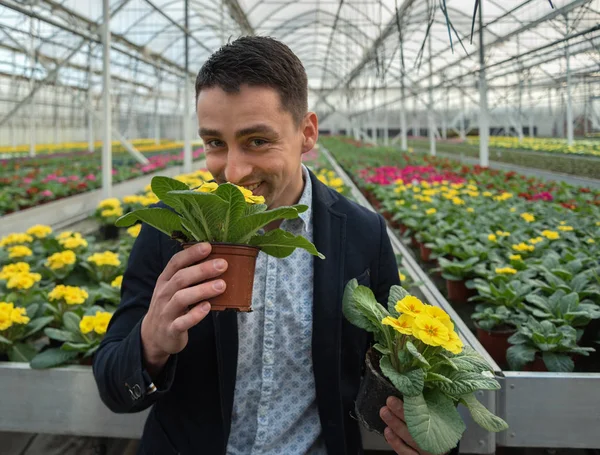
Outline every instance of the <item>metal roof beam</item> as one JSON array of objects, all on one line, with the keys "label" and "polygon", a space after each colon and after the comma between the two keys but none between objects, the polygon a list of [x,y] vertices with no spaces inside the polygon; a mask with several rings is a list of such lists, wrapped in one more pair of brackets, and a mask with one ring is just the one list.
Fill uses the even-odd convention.
[{"label": "metal roof beam", "polygon": [[248,35],[256,35],[254,28],[251,24],[246,14],[237,0],[222,0],[223,4],[227,6],[229,10],[231,16],[239,26],[242,32]]}]

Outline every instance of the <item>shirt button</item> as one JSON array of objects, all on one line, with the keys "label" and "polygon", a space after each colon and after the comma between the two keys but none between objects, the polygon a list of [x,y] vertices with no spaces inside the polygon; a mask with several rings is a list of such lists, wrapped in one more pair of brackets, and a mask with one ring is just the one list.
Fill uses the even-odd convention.
[{"label": "shirt button", "polygon": [[266,353],[265,356],[264,360],[266,364],[272,364],[273,362],[273,355],[270,353]]},{"label": "shirt button", "polygon": [[267,303],[267,308],[271,308],[273,307],[273,303],[272,300],[268,299],[266,303]]}]

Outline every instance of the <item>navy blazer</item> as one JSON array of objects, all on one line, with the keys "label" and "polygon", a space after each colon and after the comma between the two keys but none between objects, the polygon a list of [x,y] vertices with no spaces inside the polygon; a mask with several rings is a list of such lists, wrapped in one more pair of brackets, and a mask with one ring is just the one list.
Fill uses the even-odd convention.
[{"label": "navy blazer", "polygon": [[[214,312],[190,330],[188,346],[177,355],[171,356],[157,383],[159,391],[149,394],[146,389],[151,380],[144,369],[140,333],[141,321],[147,311],[156,281],[171,257],[181,249],[179,244],[157,230],[144,225],[131,253],[124,276],[121,302],[112,319],[105,337],[94,358],[93,370],[102,401],[113,411],[119,413],[134,413],[153,406],[146,423],[140,446],[140,453],[161,455],[180,454],[225,455],[230,428],[236,376],[238,345],[236,312]],[[350,201],[324,185],[310,172],[313,188],[313,210],[314,244],[326,257],[325,261],[314,257],[313,361],[318,407],[324,440],[329,455],[362,454],[363,450],[359,426],[354,417],[354,401],[358,391],[370,334],[350,324],[342,314],[342,298],[346,283],[355,277],[360,284],[371,287],[380,302],[386,303],[390,286],[400,284],[396,260],[382,217]]]}]

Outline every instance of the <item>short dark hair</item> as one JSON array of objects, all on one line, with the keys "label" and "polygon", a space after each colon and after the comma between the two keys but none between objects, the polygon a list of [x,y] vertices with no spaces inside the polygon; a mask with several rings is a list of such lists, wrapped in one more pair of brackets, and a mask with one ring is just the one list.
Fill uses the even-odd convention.
[{"label": "short dark hair", "polygon": [[232,93],[239,92],[241,85],[246,84],[250,86],[263,86],[273,88],[278,92],[283,108],[290,112],[297,125],[301,122],[308,109],[308,85],[306,71],[298,57],[292,52],[290,48],[281,42],[269,37],[253,36],[244,36],[223,46],[206,61],[198,73],[195,84],[195,97],[196,101],[201,90],[207,88],[218,87],[227,92]]}]

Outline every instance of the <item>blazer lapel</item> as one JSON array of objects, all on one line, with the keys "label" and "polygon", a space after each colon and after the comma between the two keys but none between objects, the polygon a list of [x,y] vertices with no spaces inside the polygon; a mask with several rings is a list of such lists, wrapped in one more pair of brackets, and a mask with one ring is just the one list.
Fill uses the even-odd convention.
[{"label": "blazer lapel", "polygon": [[332,207],[337,198],[311,173],[313,185],[313,212],[314,242],[317,249],[326,256],[325,260],[314,257],[314,280],[312,353],[317,401],[325,443],[330,454],[346,454],[344,424],[341,394],[341,356],[340,345],[341,341],[342,301],[344,270],[344,256],[346,237],[346,215],[335,211]]}]

